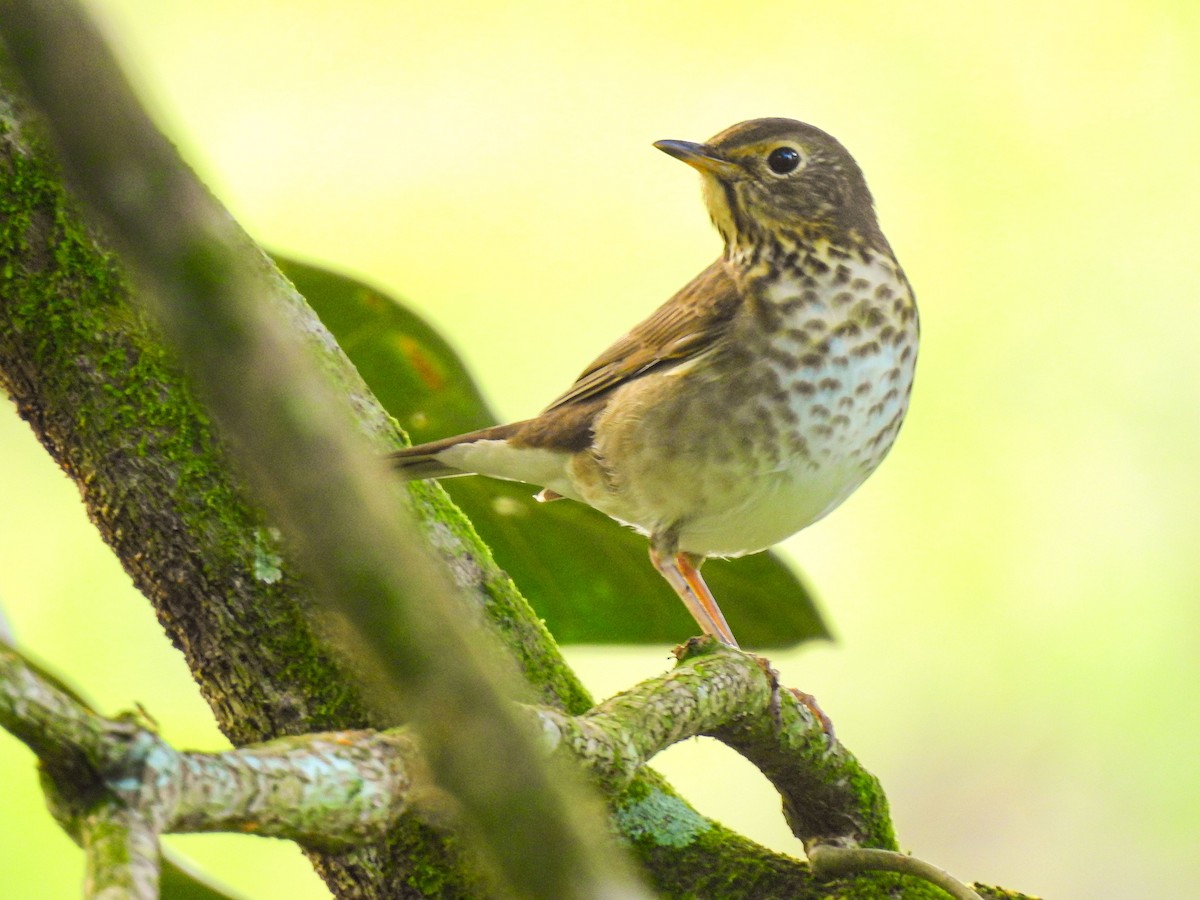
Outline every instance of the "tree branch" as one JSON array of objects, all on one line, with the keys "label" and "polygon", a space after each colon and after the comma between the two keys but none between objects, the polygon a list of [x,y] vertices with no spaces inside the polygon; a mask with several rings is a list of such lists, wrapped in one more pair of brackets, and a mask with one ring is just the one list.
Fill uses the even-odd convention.
[{"label": "tree branch", "polygon": [[[171,747],[143,722],[131,716],[111,720],[96,713],[29,664],[17,651],[0,643],[0,724],[35,751],[53,783],[56,813],[68,831],[84,842],[111,848],[99,855],[110,859],[121,855],[110,849],[130,843],[125,835],[224,831],[245,832],[290,839],[331,852],[382,838],[416,800],[435,810],[435,790],[406,730],[333,732],[289,737],[221,753],[179,752]],[[126,865],[138,854],[124,853]]]},{"label": "tree branch", "polygon": [[160,862],[157,833],[135,811],[108,804],[99,804],[81,821],[82,843],[86,860],[84,890],[85,897],[100,900],[157,900]]},{"label": "tree branch", "polygon": [[781,690],[775,672],[760,658],[724,647],[709,639],[694,639],[680,650],[680,664],[672,673],[649,680],[606,701],[587,714],[572,717],[555,710],[535,710],[553,746],[564,745],[589,768],[608,792],[623,789],[653,756],[675,742],[698,735],[712,735],[738,750],[765,773],[780,791],[794,833],[808,847],[823,843],[896,849],[885,797],[875,778],[861,768],[850,753],[825,733],[807,706],[789,691]]},{"label": "tree branch", "polygon": [[[56,813],[87,851],[89,897],[116,889],[136,897],[157,897],[158,835],[176,832],[238,831],[291,839],[332,852],[381,838],[416,801],[424,806],[423,814],[446,811],[430,801],[432,788],[414,744],[405,730],[343,732],[292,737],[221,753],[178,752],[135,716],[111,720],[98,715],[9,648],[0,644],[0,723],[41,754],[53,784]],[[778,689],[772,677],[748,655],[703,640],[698,654],[667,675],[652,679],[581,716],[571,717],[551,708],[528,708],[549,738],[548,749],[568,753],[612,790],[621,790],[656,752],[675,742],[720,727],[732,718],[770,718]],[[917,876],[964,900],[979,896],[938,868],[893,851],[819,845],[813,853],[813,864],[825,879],[876,869]],[[789,693],[779,703],[793,704],[805,730],[821,729]],[[656,735],[647,741],[642,735],[648,725]]]}]

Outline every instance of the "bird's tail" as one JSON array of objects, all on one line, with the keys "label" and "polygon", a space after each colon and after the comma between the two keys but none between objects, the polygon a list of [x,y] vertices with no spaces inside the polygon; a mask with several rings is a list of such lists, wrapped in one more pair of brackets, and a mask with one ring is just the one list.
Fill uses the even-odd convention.
[{"label": "bird's tail", "polygon": [[439,454],[454,447],[483,440],[503,440],[509,437],[520,423],[487,428],[476,431],[418,445],[388,454],[388,458],[403,479],[407,481],[433,479],[473,474],[470,470],[455,467],[438,459]]}]

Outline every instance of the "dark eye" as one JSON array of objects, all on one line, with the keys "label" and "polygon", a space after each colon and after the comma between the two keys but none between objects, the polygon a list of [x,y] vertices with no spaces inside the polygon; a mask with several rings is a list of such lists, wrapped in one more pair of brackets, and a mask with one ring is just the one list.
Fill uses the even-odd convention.
[{"label": "dark eye", "polygon": [[800,154],[794,147],[778,147],[770,153],[767,158],[768,167],[777,175],[785,175],[789,174],[797,169],[801,160]]}]

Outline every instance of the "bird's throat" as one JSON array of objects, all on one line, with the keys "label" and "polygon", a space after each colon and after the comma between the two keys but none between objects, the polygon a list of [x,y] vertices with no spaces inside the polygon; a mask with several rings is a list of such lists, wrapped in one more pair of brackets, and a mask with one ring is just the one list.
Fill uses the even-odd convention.
[{"label": "bird's throat", "polygon": [[740,219],[735,189],[732,184],[722,181],[715,176],[707,173],[703,176],[702,187],[703,198],[711,219],[726,244],[727,254],[738,245],[744,229],[744,224]]}]

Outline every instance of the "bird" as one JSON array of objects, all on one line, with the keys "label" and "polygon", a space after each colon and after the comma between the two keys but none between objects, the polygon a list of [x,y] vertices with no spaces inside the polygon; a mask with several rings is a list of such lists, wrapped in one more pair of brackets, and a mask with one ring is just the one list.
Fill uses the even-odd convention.
[{"label": "bird", "polygon": [[704,143],[662,139],[653,146],[700,172],[704,204],[725,245],[722,254],[654,312],[599,355],[567,390],[535,417],[421,444],[393,453],[390,461],[404,480],[436,479],[473,473],[540,486],[537,499],[581,501],[648,536],[650,561],[683,601],[702,632],[733,648],[739,645],[699,571],[705,558],[741,556],[767,549],[820,519],[844,501],[875,470],[893,444],[909,405],[918,348],[919,322],[913,291],[877,221],[873,199],[859,165],[838,140],[815,126],[788,118],[761,118],[735,124]]}]

